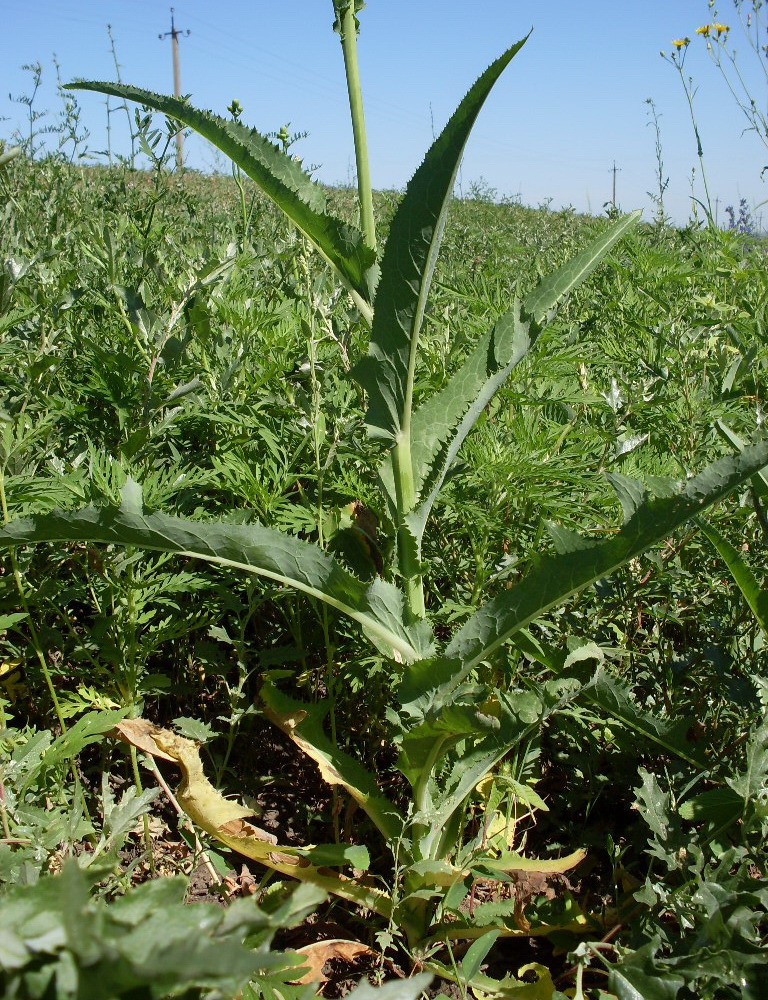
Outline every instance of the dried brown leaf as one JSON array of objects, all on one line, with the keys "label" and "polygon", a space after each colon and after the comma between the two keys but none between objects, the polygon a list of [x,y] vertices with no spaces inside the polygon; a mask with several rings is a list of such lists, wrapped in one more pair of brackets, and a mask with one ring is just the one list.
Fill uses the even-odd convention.
[{"label": "dried brown leaf", "polygon": [[314,943],[297,949],[296,953],[301,955],[308,970],[301,978],[291,981],[297,984],[321,983],[327,981],[328,977],[324,975],[324,967],[330,961],[336,959],[348,962],[353,962],[363,955],[376,957],[378,953],[360,942],[343,939],[331,939]]},{"label": "dried brown leaf", "polygon": [[150,755],[175,763],[176,759],[159,747],[155,741],[155,737],[169,732],[141,718],[120,720],[111,732],[114,737],[135,747]]}]

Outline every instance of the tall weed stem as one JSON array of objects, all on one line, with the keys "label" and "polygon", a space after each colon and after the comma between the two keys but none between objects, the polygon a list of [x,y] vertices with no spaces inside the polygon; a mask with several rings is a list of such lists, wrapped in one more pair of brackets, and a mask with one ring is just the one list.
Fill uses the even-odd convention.
[{"label": "tall weed stem", "polygon": [[340,36],[343,53],[354,141],[361,229],[367,245],[372,249],[376,250],[376,239],[370,171],[362,95],[357,54],[357,37],[358,29],[354,3],[349,0],[340,10],[336,2]]},{"label": "tall weed stem", "polygon": [[[697,88],[693,85],[693,78],[685,75],[684,70],[685,59],[690,39],[686,38],[674,41],[675,49],[669,57],[662,52],[662,57],[671,64],[680,77],[681,83],[686,99],[697,148],[697,155],[704,191],[706,203],[702,205],[706,213],[709,226],[714,228],[715,222],[704,163],[702,144],[694,107],[694,100]],[[694,204],[698,200],[694,198]]]}]

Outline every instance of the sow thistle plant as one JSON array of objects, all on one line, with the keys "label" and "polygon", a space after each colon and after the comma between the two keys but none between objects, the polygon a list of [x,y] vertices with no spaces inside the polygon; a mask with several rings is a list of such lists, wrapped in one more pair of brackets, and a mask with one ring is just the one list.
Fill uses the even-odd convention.
[{"label": "sow thistle plant", "polygon": [[[585,684],[562,677],[514,691],[481,680],[508,642],[550,668],[561,661],[526,629],[567,599],[633,559],[757,474],[768,462],[768,442],[761,441],[715,463],[683,484],[658,486],[652,495],[643,483],[615,474],[609,477],[623,511],[623,524],[599,540],[551,526],[555,552],[535,558],[526,575],[473,612],[446,640],[425,601],[424,539],[440,492],[456,471],[460,448],[494,395],[537,342],[567,295],[580,285],[640,218],[639,211],[614,222],[593,243],[519,299],[486,331],[436,393],[415,404],[419,339],[458,166],[472,127],[495,82],[527,41],[527,36],[506,50],[474,83],[408,183],[380,253],[376,242],[356,48],[360,0],[334,0],[335,26],[341,37],[357,153],[360,228],[330,214],[325,195],[298,162],[238,118],[219,117],[182,100],[122,84],[83,81],[69,85],[137,102],[199,132],[222,151],[271,198],[320,254],[352,299],[371,334],[366,355],[351,372],[367,396],[366,429],[381,448],[376,487],[396,537],[389,563],[371,580],[363,580],[322,547],[267,526],[186,519],[144,508],[141,484],[128,479],[119,505],[55,511],[9,521],[0,531],[3,547],[51,541],[103,543],[177,554],[264,578],[311,597],[355,623],[390,669],[397,698],[388,711],[391,743],[407,790],[396,802],[382,791],[375,776],[326,732],[329,698],[306,704],[284,689],[279,674],[267,675],[260,692],[266,716],[317,765],[325,782],[346,792],[369,818],[391,855],[393,873],[388,882],[371,880],[368,848],[358,845],[284,846],[249,821],[252,812],[223,797],[206,779],[196,744],[141,720],[122,722],[117,734],[149,753],[175,762],[184,773],[177,800],[192,819],[218,841],[270,868],[368,908],[399,935],[414,959],[439,973],[488,992],[499,988],[478,971],[497,936],[546,934],[555,929],[587,930],[591,921],[571,899],[554,921],[529,925],[516,900],[462,906],[479,878],[507,884],[569,872],[585,855],[579,848],[564,857],[539,860],[517,853],[505,815],[511,781],[493,777],[501,760],[538,733],[546,720],[579,697],[628,722],[671,752],[694,759],[658,721],[647,725],[622,688],[602,672]],[[434,955],[447,941],[477,939],[458,966],[442,964]],[[482,788],[486,815],[478,825],[468,804]],[[544,996],[554,991],[548,971],[535,967]],[[509,978],[506,991],[530,986]]]}]

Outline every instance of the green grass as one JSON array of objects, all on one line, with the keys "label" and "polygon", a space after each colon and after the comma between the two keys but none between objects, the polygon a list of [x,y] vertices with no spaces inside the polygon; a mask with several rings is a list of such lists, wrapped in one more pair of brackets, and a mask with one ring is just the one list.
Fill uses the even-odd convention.
[{"label": "green grass", "polygon": [[[382,453],[365,435],[365,398],[347,376],[368,343],[359,310],[304,238],[256,191],[249,230],[243,233],[239,191],[231,179],[72,166],[20,157],[1,168],[0,477],[5,519],[116,502],[129,477],[143,485],[145,508],[196,520],[216,514],[228,524],[258,523],[322,545],[359,577],[373,578],[395,544],[394,529],[371,482]],[[502,801],[524,818],[526,786],[545,798],[547,808],[519,821],[514,848],[530,854],[588,846],[591,869],[572,879],[575,902],[593,914],[604,904],[619,913],[589,935],[560,934],[571,961],[543,952],[554,973],[592,963],[583,983],[623,996],[673,997],[648,985],[660,973],[709,997],[737,997],[739,975],[761,982],[749,952],[766,936],[765,782],[766,636],[709,541],[691,525],[537,621],[528,637],[544,651],[536,657],[524,643],[504,645],[476,667],[472,681],[501,692],[531,692],[549,683],[587,684],[601,662],[617,687],[573,702],[513,750],[501,765],[518,790]],[[343,618],[279,585],[174,555],[76,542],[17,548],[1,576],[0,779],[5,789],[0,885],[57,869],[59,856],[95,842],[106,817],[100,775],[136,776],[125,751],[101,736],[54,759],[24,762],[24,743],[49,730],[59,738],[89,711],[130,711],[165,725],[182,716],[203,725],[208,770],[226,793],[304,782],[298,760],[277,756],[259,692],[265,674],[303,702],[332,700],[327,735],[373,770],[395,801],[404,793],[387,740],[396,693],[392,672]],[[488,406],[458,456],[464,468],[436,501],[424,546],[426,608],[444,639],[485,602],[502,597],[554,544],[546,522],[604,538],[619,530],[622,512],[606,472],[656,481],[684,478],[733,450],[717,421],[748,441],[757,435],[766,408],[768,271],[763,248],[726,233],[640,226],[572,297]],[[508,305],[606,229],[607,221],[490,202],[455,200],[425,316],[414,393],[417,404],[439,388]],[[757,478],[708,515],[765,587],[765,484]],[[304,818],[312,843],[330,843],[344,834],[343,808],[323,792]],[[566,894],[560,882],[555,903],[535,893],[525,908],[530,923],[562,923]],[[351,824],[374,856],[374,875],[386,884],[395,876],[378,851],[375,831],[358,816]],[[382,244],[399,194],[382,192],[374,201]],[[626,951],[600,953],[615,966],[607,982],[592,946],[621,922],[610,941]],[[334,214],[354,222],[355,192],[328,190]],[[125,888],[125,856],[103,872],[107,895]],[[726,951],[737,973],[724,972],[703,950],[697,933]],[[347,507],[357,500],[378,516],[375,532],[366,516]],[[366,934],[349,908],[337,919]],[[476,827],[482,803],[479,792],[468,807]]]}]

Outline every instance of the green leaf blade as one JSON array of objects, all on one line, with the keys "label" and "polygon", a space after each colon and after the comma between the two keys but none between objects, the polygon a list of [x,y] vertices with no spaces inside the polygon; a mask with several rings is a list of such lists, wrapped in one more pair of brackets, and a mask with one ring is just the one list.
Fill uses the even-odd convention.
[{"label": "green leaf blade", "polygon": [[670,497],[651,497],[639,506],[627,523],[612,537],[540,559],[521,582],[480,608],[456,634],[445,650],[445,656],[460,659],[466,672],[490,655],[510,636],[573,594],[613,572],[629,560],[663,539],[683,524],[695,518],[707,507],[722,499],[768,464],[768,442],[764,441],[736,455],[720,459],[689,481],[678,495]]},{"label": "green leaf blade", "polygon": [[259,132],[240,123],[194,107],[186,100],[119,83],[79,80],[66,85],[68,89],[93,91],[133,101],[166,115],[191,128],[218,148],[249,176],[319,250],[349,286],[368,304],[372,302],[375,283],[375,252],[366,245],[362,232],[328,213],[325,195],[297,161],[286,154]]},{"label": "green leaf blade", "polygon": [[[480,340],[446,385],[422,404],[414,413],[412,423],[412,453],[415,489],[420,501],[409,521],[412,530],[420,544],[425,524],[437,496],[461,447],[480,415],[515,367],[533,348],[548,322],[551,311],[563,297],[584,281],[616,244],[639,221],[640,213],[635,212],[612,225],[583,251],[548,278],[544,279],[528,297],[523,307],[515,303]],[[391,456],[386,455],[378,472],[391,501],[394,491]]]},{"label": "green leaf blade", "polygon": [[696,521],[698,526],[722,558],[764,633],[768,634],[768,588],[761,587],[752,571],[736,548],[710,523],[703,518]]},{"label": "green leaf blade", "polygon": [[367,426],[372,437],[395,442],[410,419],[410,403],[419,331],[440,245],[447,212],[461,157],[472,127],[494,83],[525,42],[524,38],[511,47],[490,66],[473,85],[413,176],[392,222],[381,264],[381,272],[368,355],[356,368],[356,377],[368,395]]},{"label": "green leaf blade", "polygon": [[549,314],[567,294],[574,290],[584,281],[618,241],[639,222],[643,210],[636,210],[616,222],[588,247],[539,283],[523,301],[523,312],[531,317],[536,324],[540,325],[546,322]]},{"label": "green leaf blade", "polygon": [[158,551],[175,553],[273,580],[320,600],[357,621],[380,646],[405,662],[421,657],[424,642],[429,641],[422,626],[407,627],[399,616],[403,605],[402,593],[394,586],[378,578],[370,585],[349,573],[330,555],[315,545],[272,528],[262,526],[193,521],[157,512],[145,514],[141,505],[141,489],[130,479],[123,491],[123,503],[118,507],[89,507],[73,512],[56,510],[46,514],[14,520],[0,528],[0,549],[24,543],[50,542],[90,542],[133,546]]},{"label": "green leaf blade", "polygon": [[593,680],[582,688],[583,696],[601,710],[602,714],[613,718],[620,722],[636,736],[647,742],[654,743],[665,751],[673,754],[702,770],[706,770],[708,766],[703,760],[696,758],[685,736],[692,720],[686,718],[671,720],[661,718],[643,710],[637,705],[626,685],[600,670]]}]

